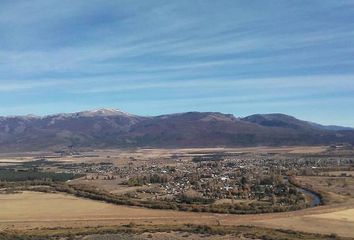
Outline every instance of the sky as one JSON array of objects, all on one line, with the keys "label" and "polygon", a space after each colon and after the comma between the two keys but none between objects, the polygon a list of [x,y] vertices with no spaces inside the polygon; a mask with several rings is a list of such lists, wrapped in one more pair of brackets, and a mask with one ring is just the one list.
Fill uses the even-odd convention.
[{"label": "sky", "polygon": [[29,114],[44,115],[62,112],[72,112],[101,108],[115,108],[138,115],[154,115],[192,111],[206,111],[231,113],[238,117],[259,113],[283,113],[324,124],[335,124],[354,127],[354,0],[314,0],[308,1],[266,0],[243,1],[237,0],[148,0],[0,0],[0,115],[22,115]]}]

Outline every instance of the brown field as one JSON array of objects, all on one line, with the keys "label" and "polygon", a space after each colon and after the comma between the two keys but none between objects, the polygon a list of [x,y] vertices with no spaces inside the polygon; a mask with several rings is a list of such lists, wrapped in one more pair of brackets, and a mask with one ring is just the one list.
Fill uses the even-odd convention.
[{"label": "brown field", "polygon": [[[0,195],[0,202],[1,206],[0,217],[0,225],[11,224],[17,224],[29,227],[41,225],[52,226],[59,224],[69,225],[73,224],[92,221],[96,222],[115,221],[117,222],[129,220],[149,220],[177,219],[187,217],[194,218],[193,214],[173,211],[156,210],[115,205],[97,201],[79,198],[64,194],[53,194],[34,192],[24,192],[16,194],[4,194]],[[206,218],[212,218],[210,216]]]},{"label": "brown field", "polygon": [[338,220],[343,221],[354,222],[354,209],[347,209],[349,210],[337,211],[339,212],[328,213],[316,215],[313,217],[317,218],[320,218]]},{"label": "brown field", "polygon": [[198,240],[202,239],[206,240],[210,239],[215,240],[228,240],[232,239],[239,240],[246,240],[250,238],[241,238],[230,235],[220,236],[222,235],[208,235],[196,234],[181,232],[161,232],[159,233],[145,233],[138,236],[131,236],[124,238],[126,236],[119,234],[103,235],[96,235],[88,236],[83,239],[88,240],[105,240],[112,239],[110,240],[116,239],[125,240],[123,239],[136,240],[150,239],[163,240],[178,240],[183,239]]},{"label": "brown field", "polygon": [[149,149],[145,148],[133,150],[115,149],[94,150],[88,151],[83,150],[81,156],[62,156],[49,152],[33,152],[7,153],[0,153],[0,162],[11,163],[21,163],[34,160],[40,157],[46,157],[48,160],[66,162],[77,162],[75,163],[84,162],[88,163],[91,162],[100,162],[105,161],[110,162],[114,162],[118,165],[125,164],[130,157],[147,160],[158,160],[166,161],[172,154],[185,154],[192,153],[196,154],[201,153],[230,152],[229,153],[283,153],[319,153],[327,150],[327,146],[294,146],[290,147],[256,147],[234,148],[196,148],[174,149]]},{"label": "brown field", "polygon": [[308,232],[329,234],[334,233],[340,236],[349,237],[354,237],[354,222],[352,217],[354,210],[354,205],[350,203],[334,206],[326,206],[289,213],[260,214],[256,215],[230,215],[203,213],[179,212],[175,211],[157,210],[114,205],[96,201],[78,198],[69,195],[61,194],[53,194],[33,192],[24,192],[19,194],[0,195],[0,229],[32,229],[38,227],[77,227],[128,224],[126,223],[132,222],[140,224],[181,224],[190,223],[195,224],[246,225],[251,225],[267,227],[288,229]]},{"label": "brown field", "polygon": [[302,185],[311,187],[312,188],[327,193],[327,197],[328,203],[337,203],[353,199],[354,197],[354,177],[338,177],[316,176],[302,176],[296,178]]},{"label": "brown field", "polygon": [[[329,219],[325,218],[317,217],[317,215],[301,216],[293,216],[289,215],[289,217],[285,219],[283,218],[278,218],[260,222],[255,224],[258,226],[280,229],[290,229],[296,231],[316,233],[327,234],[335,234],[339,236],[354,238],[354,234],[353,232],[354,226],[354,222],[344,221],[336,219]],[[335,212],[331,214],[337,214]]]},{"label": "brown field", "polygon": [[329,171],[331,172],[327,172],[324,174],[331,176],[342,176],[344,175],[350,177],[354,177],[354,171]]}]

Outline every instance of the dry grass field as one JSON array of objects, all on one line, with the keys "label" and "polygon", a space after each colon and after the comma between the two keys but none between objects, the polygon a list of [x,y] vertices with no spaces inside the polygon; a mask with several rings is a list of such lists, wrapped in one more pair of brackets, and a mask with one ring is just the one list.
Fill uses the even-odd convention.
[{"label": "dry grass field", "polygon": [[197,234],[181,232],[162,232],[160,233],[146,233],[136,236],[137,235],[117,234],[95,235],[87,236],[82,239],[85,240],[114,240],[118,239],[123,240],[143,240],[147,239],[166,240],[166,239],[171,240],[183,240],[187,239],[192,240],[201,240],[199,239],[208,240],[246,240],[251,238],[240,237],[236,237],[231,235],[220,236],[222,235],[213,235]]},{"label": "dry grass field", "polygon": [[[4,194],[0,195],[0,204],[1,208],[0,215],[0,225],[5,225],[10,226],[14,224],[22,227],[45,226],[64,226],[62,225],[70,226],[78,224],[81,225],[85,223],[94,224],[101,222],[106,223],[113,221],[117,222],[142,221],[158,220],[165,221],[173,219],[177,221],[182,220],[187,217],[193,221],[196,216],[191,213],[185,213],[173,211],[156,210],[123,206],[119,206],[102,202],[74,197],[70,195],[62,194],[53,194],[34,192],[25,192],[14,194]],[[210,216],[204,216],[208,219],[204,221],[213,220]]]},{"label": "dry grass field", "polygon": [[289,229],[308,232],[329,234],[334,233],[340,236],[349,237],[354,237],[354,222],[352,217],[354,209],[354,205],[344,205],[335,207],[327,206],[312,209],[308,209],[290,213],[259,214],[257,215],[232,215],[183,212],[160,210],[147,209],[114,205],[96,201],[78,198],[69,195],[61,194],[53,194],[33,192],[22,192],[24,193],[0,195],[0,229],[29,229],[47,227],[77,227],[111,225],[120,225],[132,222],[139,224],[183,224],[188,223],[195,224],[246,225],[252,225],[265,227]]},{"label": "dry grass field", "polygon": [[332,171],[324,173],[329,176],[341,176],[354,177],[354,171]]},{"label": "dry grass field", "polygon": [[[326,234],[335,234],[339,236],[354,238],[354,234],[353,232],[354,226],[354,222],[350,221],[345,221],[338,219],[331,218],[326,218],[322,217],[322,213],[317,215],[291,216],[290,214],[288,218],[278,218],[266,220],[262,220],[254,224],[258,226],[280,229],[290,229],[296,231],[308,232]],[[337,211],[330,214],[334,215],[333,216],[337,215]],[[348,211],[354,211],[352,209]],[[339,212],[342,214],[342,211]]]},{"label": "dry grass field", "polygon": [[354,222],[354,209],[347,209],[349,210],[345,210],[336,212],[322,214],[314,215],[315,218],[320,218],[334,220],[338,220],[348,222]]},{"label": "dry grass field", "polygon": [[296,178],[302,185],[311,187],[312,188],[327,193],[327,200],[331,203],[337,203],[345,201],[354,198],[354,177],[339,177],[317,176],[302,176]]},{"label": "dry grass field", "polygon": [[117,166],[126,164],[132,158],[142,161],[148,161],[152,160],[156,161],[160,161],[165,164],[171,156],[176,154],[180,155],[189,154],[225,152],[234,153],[310,153],[319,153],[324,151],[328,148],[325,146],[318,146],[314,147],[310,146],[294,146],[289,147],[256,147],[234,148],[196,148],[174,149],[149,149],[145,148],[133,150],[107,149],[86,151],[84,150],[81,152],[82,156],[60,156],[59,154],[55,154],[51,152],[33,152],[7,153],[0,153],[0,162],[5,163],[21,163],[35,160],[40,157],[44,157],[49,160],[53,161],[68,162],[68,163],[73,162],[78,163],[82,162],[89,163],[106,161],[104,162],[114,162]]}]

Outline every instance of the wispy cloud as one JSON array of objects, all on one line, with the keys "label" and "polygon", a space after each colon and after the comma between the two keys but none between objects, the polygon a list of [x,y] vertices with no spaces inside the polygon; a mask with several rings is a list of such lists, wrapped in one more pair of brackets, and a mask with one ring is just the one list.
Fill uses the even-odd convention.
[{"label": "wispy cloud", "polygon": [[219,78],[216,82],[214,78],[197,78],[188,80],[184,79],[167,79],[164,81],[158,80],[154,77],[119,78],[111,77],[108,79],[106,78],[103,83],[94,79],[78,79],[76,83],[78,85],[78,89],[70,89],[69,91],[77,94],[88,93],[100,93],[119,92],[139,90],[160,89],[182,89],[180,90],[192,89],[201,91],[205,89],[223,90],[227,89],[237,91],[252,90],[259,91],[278,90],[282,89],[285,90],[289,89],[294,91],[307,89],[315,91],[331,90],[335,89],[340,90],[354,91],[354,75],[311,75],[309,76],[277,77],[275,78]]},{"label": "wispy cloud", "polygon": [[[1,1],[0,17],[0,102],[11,102],[4,105],[19,110],[24,102],[38,106],[42,100],[60,112],[70,108],[66,101],[75,102],[82,107],[127,104],[132,107],[126,111],[143,112],[146,108],[127,103],[136,101],[142,104],[150,100],[160,102],[160,111],[171,110],[163,104],[169,101],[176,111],[183,108],[172,103],[180,99],[195,99],[195,104],[188,102],[182,104],[205,109],[202,104],[226,111],[234,111],[231,105],[251,105],[260,111],[266,108],[287,111],[286,103],[290,104],[290,100],[285,101],[281,96],[292,96],[294,102],[315,103],[317,98],[322,102],[341,103],[338,93],[346,93],[345,97],[350,99],[348,92],[353,91],[354,60],[353,36],[354,6],[351,1],[323,1],[299,2],[259,1],[245,4],[238,1],[169,1],[109,0],[105,1],[91,0],[83,1],[55,0],[51,1],[36,0],[32,1]],[[219,97],[231,98],[233,93],[236,98],[246,99],[216,105],[212,103]]]},{"label": "wispy cloud", "polygon": [[49,88],[66,85],[69,82],[65,81],[28,81],[24,82],[2,82],[0,86],[0,92],[9,92],[9,93],[13,92],[17,92],[35,90],[45,88]]}]

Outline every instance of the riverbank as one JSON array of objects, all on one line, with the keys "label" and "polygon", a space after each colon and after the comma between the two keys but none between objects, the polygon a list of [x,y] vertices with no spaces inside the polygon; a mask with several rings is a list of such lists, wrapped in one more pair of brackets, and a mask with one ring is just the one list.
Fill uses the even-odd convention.
[{"label": "riverbank", "polygon": [[287,177],[283,180],[288,183],[294,186],[297,190],[301,192],[306,195],[308,199],[312,199],[310,201],[310,207],[315,207],[324,204],[323,198],[322,194],[319,193],[315,191],[314,190],[303,186],[294,180],[295,179],[291,177]]}]

